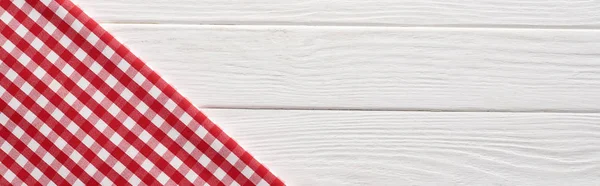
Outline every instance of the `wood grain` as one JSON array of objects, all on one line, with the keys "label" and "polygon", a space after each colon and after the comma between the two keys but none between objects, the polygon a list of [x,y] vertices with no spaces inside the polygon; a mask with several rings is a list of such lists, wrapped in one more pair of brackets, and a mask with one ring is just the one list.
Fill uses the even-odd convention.
[{"label": "wood grain", "polygon": [[502,111],[564,112],[597,112],[600,107],[600,32],[588,30],[546,30],[542,31],[515,29],[459,29],[342,27],[266,26],[222,26],[134,25],[104,24],[110,31],[200,107],[324,109],[403,110]]},{"label": "wood grain", "polygon": [[121,23],[158,23],[227,24],[276,25],[287,24],[314,25],[376,25],[399,26],[424,25],[479,26],[484,27],[498,25],[510,26],[585,27],[600,27],[600,1],[584,0],[468,0],[381,0],[375,1],[353,0],[255,0],[249,1],[235,0],[231,1],[215,0],[179,0],[175,1],[155,0],[75,0],[75,2],[94,18],[102,22]]},{"label": "wood grain", "polygon": [[312,111],[203,109],[206,114],[251,153],[290,185],[596,185],[600,184],[600,114],[509,113],[456,113],[353,111]]}]

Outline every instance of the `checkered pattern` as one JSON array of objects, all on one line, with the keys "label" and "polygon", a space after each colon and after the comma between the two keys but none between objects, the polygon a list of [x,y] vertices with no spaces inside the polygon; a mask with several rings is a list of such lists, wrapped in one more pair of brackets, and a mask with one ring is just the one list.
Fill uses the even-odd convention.
[{"label": "checkered pattern", "polygon": [[209,120],[187,100],[119,42],[68,0],[0,0],[0,185],[228,185],[283,185],[283,183]]}]

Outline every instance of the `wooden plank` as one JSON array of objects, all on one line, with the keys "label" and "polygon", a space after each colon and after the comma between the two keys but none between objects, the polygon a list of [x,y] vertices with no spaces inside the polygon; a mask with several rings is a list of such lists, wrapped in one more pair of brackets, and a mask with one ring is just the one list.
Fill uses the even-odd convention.
[{"label": "wooden plank", "polygon": [[76,0],[74,1],[93,17],[101,22],[154,23],[230,24],[249,24],[270,25],[289,24],[312,25],[378,25],[399,26],[422,25],[485,26],[501,25],[508,26],[541,26],[598,27],[600,23],[600,2],[585,0],[435,0],[383,0],[375,1],[353,0],[332,0],[324,1],[288,0],[284,1],[272,0],[234,1],[212,0],[181,0],[175,1],[153,0]]},{"label": "wooden plank", "polygon": [[593,112],[600,110],[600,31],[579,30],[475,29],[385,28],[359,27],[244,26],[121,25],[117,24],[106,24],[107,29],[145,60],[198,106],[209,107],[327,109],[422,110],[548,111]]},{"label": "wooden plank", "polygon": [[536,113],[470,113],[353,111],[299,111],[277,110],[235,110],[203,109],[206,114],[251,153],[290,185],[597,185],[600,181],[600,114]]}]

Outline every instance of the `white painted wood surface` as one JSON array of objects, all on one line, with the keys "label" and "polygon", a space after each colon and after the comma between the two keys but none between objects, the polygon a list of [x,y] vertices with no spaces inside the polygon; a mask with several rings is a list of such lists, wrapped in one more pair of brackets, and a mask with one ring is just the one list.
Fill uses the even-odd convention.
[{"label": "white painted wood surface", "polygon": [[346,111],[297,111],[275,110],[236,110],[204,109],[205,113],[218,123],[243,146],[290,185],[597,185],[600,181],[600,114],[513,113],[470,113],[416,112]]},{"label": "white painted wood surface", "polygon": [[106,24],[106,28],[132,49],[169,80],[195,103],[202,107],[337,109],[432,110],[523,111],[565,111],[588,112],[600,110],[600,31],[574,30],[470,29],[351,27],[243,26],[124,25]]},{"label": "white painted wood surface", "polygon": [[375,1],[353,0],[253,0],[176,0],[74,0],[86,11],[188,97],[229,134],[289,185],[600,185],[600,6],[600,1],[588,0],[385,0]]},{"label": "white painted wood surface", "polygon": [[291,24],[314,25],[386,25],[390,26],[423,25],[482,26],[504,25],[509,26],[588,27],[600,27],[600,1],[592,0],[380,0],[376,1],[354,0],[179,0],[175,1],[159,0],[75,0],[78,4],[98,20],[103,22],[122,23],[136,23],[140,22],[151,23],[238,24],[266,24],[270,25]]}]

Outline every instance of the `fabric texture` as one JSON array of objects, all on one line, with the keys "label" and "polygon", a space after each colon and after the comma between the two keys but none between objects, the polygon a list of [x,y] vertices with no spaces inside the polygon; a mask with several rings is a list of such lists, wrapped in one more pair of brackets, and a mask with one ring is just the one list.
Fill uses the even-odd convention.
[{"label": "fabric texture", "polygon": [[0,185],[235,185],[284,185],[279,179],[228,136],[171,86],[70,1],[62,0],[0,0]]}]

